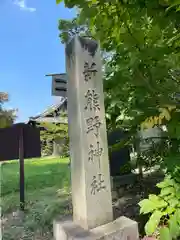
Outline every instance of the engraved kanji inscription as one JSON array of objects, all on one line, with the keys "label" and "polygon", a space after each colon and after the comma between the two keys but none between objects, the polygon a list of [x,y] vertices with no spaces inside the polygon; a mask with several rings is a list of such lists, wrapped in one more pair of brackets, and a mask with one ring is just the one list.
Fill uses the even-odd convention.
[{"label": "engraved kanji inscription", "polygon": [[88,133],[92,131],[93,133],[94,131],[94,134],[97,138],[99,135],[99,130],[102,123],[101,124],[100,117],[98,116],[94,116],[96,117],[91,117],[86,119],[87,130],[86,132]]},{"label": "engraved kanji inscription", "polygon": [[94,149],[92,148],[94,148],[92,144],[90,144],[90,149],[88,155],[88,161],[94,162]]},{"label": "engraved kanji inscription", "polygon": [[101,166],[100,164],[100,160],[101,160],[100,158],[102,154],[103,150],[103,149],[104,148],[100,147],[100,143],[98,142],[97,141],[97,146],[95,149],[93,144],[90,144],[90,147],[88,155],[88,161],[94,162],[95,158],[98,160],[99,166],[99,170]]},{"label": "engraved kanji inscription", "polygon": [[97,72],[96,68],[96,64],[94,62],[91,64],[90,64],[87,62],[85,62],[84,65],[84,69],[83,73],[84,75],[84,79],[87,83],[90,79],[91,81],[92,76],[95,76]]},{"label": "engraved kanji inscription", "polygon": [[94,195],[102,190],[106,189],[105,182],[104,182],[102,174],[98,174],[98,176],[93,176],[92,182],[91,185],[91,194]]},{"label": "engraved kanji inscription", "polygon": [[89,89],[85,95],[86,102],[85,109],[86,111],[88,108],[91,112],[94,108],[94,110],[100,110],[99,94],[94,91],[96,90],[92,89]]}]

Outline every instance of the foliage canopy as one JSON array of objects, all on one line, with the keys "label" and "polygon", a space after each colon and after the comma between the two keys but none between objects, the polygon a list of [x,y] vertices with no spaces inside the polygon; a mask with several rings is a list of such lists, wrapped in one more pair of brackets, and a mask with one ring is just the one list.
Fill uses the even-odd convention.
[{"label": "foliage canopy", "polygon": [[16,117],[15,112],[15,110],[8,110],[4,109],[3,104],[9,100],[9,98],[8,94],[4,92],[0,92],[0,128],[8,127],[8,126],[12,125]]}]

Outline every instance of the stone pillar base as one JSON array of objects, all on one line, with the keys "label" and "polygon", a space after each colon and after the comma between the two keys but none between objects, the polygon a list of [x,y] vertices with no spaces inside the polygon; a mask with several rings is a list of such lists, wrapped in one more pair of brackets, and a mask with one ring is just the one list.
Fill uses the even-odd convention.
[{"label": "stone pillar base", "polygon": [[75,224],[74,224],[72,220],[68,220],[63,222],[61,221],[54,221],[53,225],[54,237],[55,240],[139,240],[138,223],[123,216],[105,225],[103,225],[90,230],[85,230],[79,226]]}]

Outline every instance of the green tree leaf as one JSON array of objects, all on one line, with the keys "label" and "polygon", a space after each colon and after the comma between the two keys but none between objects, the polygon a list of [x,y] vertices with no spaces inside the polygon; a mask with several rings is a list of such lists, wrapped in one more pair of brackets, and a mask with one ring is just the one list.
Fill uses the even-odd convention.
[{"label": "green tree leaf", "polygon": [[170,234],[172,237],[173,238],[177,238],[180,234],[180,225],[178,223],[178,217],[176,213],[173,215],[172,215],[169,221],[169,226]]},{"label": "green tree leaf", "polygon": [[155,204],[156,206],[156,208],[164,208],[168,206],[166,205],[168,205],[166,201],[163,200],[163,199],[156,195],[152,194],[149,195],[149,200]]},{"label": "green tree leaf", "polygon": [[56,0],[56,4],[58,4],[62,2],[62,0]]},{"label": "green tree leaf", "polygon": [[160,228],[160,240],[172,240],[172,237],[171,237],[169,229],[167,227],[164,227]]},{"label": "green tree leaf", "polygon": [[151,215],[151,216],[145,226],[145,231],[147,235],[152,235],[156,230],[160,222],[160,220],[162,216],[162,212],[157,210]]},{"label": "green tree leaf", "polygon": [[165,196],[172,194],[176,191],[175,190],[173,187],[168,187],[161,189],[161,191],[160,196],[164,197]]},{"label": "green tree leaf", "polygon": [[174,185],[174,181],[171,179],[167,177],[164,179],[164,180],[156,185],[158,188],[163,188],[167,187],[172,186]]},{"label": "green tree leaf", "polygon": [[180,201],[176,198],[172,198],[174,199],[171,199],[168,201],[171,207],[174,208],[178,206],[179,202]]},{"label": "green tree leaf", "polygon": [[169,206],[163,211],[163,215],[166,216],[164,215],[169,215],[173,214],[176,210],[176,208]]},{"label": "green tree leaf", "polygon": [[176,216],[178,224],[180,225],[180,207],[179,207],[176,212]]},{"label": "green tree leaf", "polygon": [[145,199],[139,202],[140,210],[140,214],[143,214],[141,213],[145,214],[149,213],[156,209],[157,207],[156,208],[156,203],[153,202],[148,199]]}]

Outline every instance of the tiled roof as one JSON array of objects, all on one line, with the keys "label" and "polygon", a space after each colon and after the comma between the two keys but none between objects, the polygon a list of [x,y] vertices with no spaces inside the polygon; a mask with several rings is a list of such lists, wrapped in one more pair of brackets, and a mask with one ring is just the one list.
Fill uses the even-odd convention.
[{"label": "tiled roof", "polygon": [[[53,114],[56,110],[60,109],[64,107],[64,104],[68,103],[67,102],[67,98],[63,98],[61,102],[57,104],[55,104],[49,107],[43,112],[33,117],[31,117],[30,116],[29,121],[35,121],[39,122],[46,121],[46,120],[52,122],[58,122],[60,121],[59,116],[57,117],[53,115],[55,114]],[[63,118],[61,118],[65,120],[61,120],[67,122],[67,119]],[[54,116],[49,116],[47,115],[52,115],[51,114]]]}]

